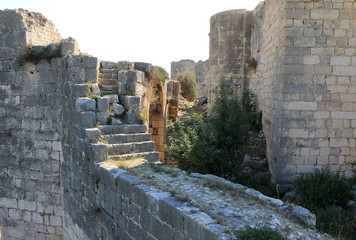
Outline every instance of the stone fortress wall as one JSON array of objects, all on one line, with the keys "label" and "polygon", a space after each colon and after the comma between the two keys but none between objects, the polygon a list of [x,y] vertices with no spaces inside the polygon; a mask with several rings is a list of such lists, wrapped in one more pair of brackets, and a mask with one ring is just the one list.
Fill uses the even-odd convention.
[{"label": "stone fortress wall", "polygon": [[[142,107],[149,84],[142,67],[118,71],[119,66],[115,63],[117,75],[110,73],[117,78],[122,77],[118,91],[124,91],[122,100],[100,97],[95,100],[88,97],[96,91],[103,65],[110,65],[94,57],[74,54],[76,44],[70,40],[60,42],[61,55],[53,59],[19,65],[15,59],[26,44],[43,45],[61,41],[60,36],[52,24],[40,15],[21,10],[6,10],[0,12],[0,122],[0,236],[4,239],[196,239],[219,239],[218,224],[209,224],[198,218],[192,218],[182,204],[173,200],[169,193],[160,192],[147,186],[139,179],[103,161],[110,157],[115,158],[115,152],[132,145],[118,145],[101,141],[103,135],[113,138],[137,135],[146,138],[147,126],[135,123],[138,111]],[[268,151],[275,180],[280,182],[292,180],[296,173],[310,171],[316,166],[340,167],[348,176],[352,174],[351,165],[355,160],[355,94],[353,90],[355,83],[355,3],[351,1],[287,1],[271,0],[260,4],[251,14],[256,21],[251,21],[251,56],[257,60],[257,70],[248,74],[251,88],[257,94],[259,107],[264,112],[264,130],[268,143]],[[118,118],[115,126],[103,126],[101,115],[112,115],[111,108],[115,104],[114,115],[120,103],[125,110],[122,121],[134,121],[131,125],[121,124]],[[157,160],[157,152],[151,152],[147,156]],[[108,84],[101,89],[110,89],[112,85]],[[152,142],[143,142],[152,148]],[[245,76],[245,69],[239,76]],[[136,144],[140,149],[144,145]]]},{"label": "stone fortress wall", "polygon": [[233,10],[219,13],[211,17],[209,68],[208,81],[204,83],[202,94],[208,96],[212,100],[220,79],[224,76],[237,93],[248,89],[255,93],[258,107],[263,113],[263,129],[267,142],[267,154],[273,181],[277,183],[292,182],[298,174],[311,172],[316,168],[328,166],[335,171],[339,169],[349,177],[354,176],[353,165],[356,161],[355,129],[356,119],[355,111],[356,103],[355,81],[356,77],[356,3],[352,0],[322,0],[318,1],[306,0],[266,0],[258,5],[253,11]]},{"label": "stone fortress wall", "polygon": [[355,90],[356,70],[356,2],[347,0],[299,1],[266,1],[258,6],[253,12],[253,20],[251,42],[251,56],[258,62],[256,72],[251,71],[250,78],[250,88],[257,95],[259,108],[264,113],[263,122],[267,143],[267,152],[271,171],[275,182],[293,181],[298,174],[311,172],[315,168],[328,166],[335,171],[339,169],[349,177],[355,176],[351,166],[356,162],[355,128],[356,120],[356,94]]},{"label": "stone fortress wall", "polygon": [[[0,12],[1,23],[10,23],[1,25],[0,46],[0,153],[0,239],[9,240],[74,239],[218,239],[218,235],[223,234],[222,227],[198,209],[194,208],[194,217],[190,211],[193,207],[184,205],[168,193],[148,186],[143,181],[105,161],[127,156],[144,156],[150,161],[159,161],[159,153],[154,151],[154,142],[150,141],[151,136],[146,125],[138,123],[138,114],[146,104],[150,105],[149,92],[150,80],[147,76],[147,71],[153,66],[143,63],[128,64],[122,69],[123,62],[113,63],[101,61],[95,57],[80,54],[73,39],[45,38],[36,37],[36,44],[46,45],[57,41],[60,55],[33,63],[28,61],[22,62],[17,58],[26,45],[30,43],[36,34],[29,34],[26,24],[40,17],[43,21],[37,27],[40,35],[59,36],[53,25],[42,16],[23,10],[5,10]],[[100,86],[102,91],[110,92],[113,87],[111,80],[117,78],[116,85],[117,93],[102,97],[96,94]],[[112,115],[112,125],[106,125],[104,119]],[[159,88],[156,82],[151,90],[155,92]],[[154,111],[160,111],[160,106],[156,102]],[[151,129],[155,131],[154,121],[161,121],[154,118]],[[154,95],[154,99],[162,99],[159,95]]]}]

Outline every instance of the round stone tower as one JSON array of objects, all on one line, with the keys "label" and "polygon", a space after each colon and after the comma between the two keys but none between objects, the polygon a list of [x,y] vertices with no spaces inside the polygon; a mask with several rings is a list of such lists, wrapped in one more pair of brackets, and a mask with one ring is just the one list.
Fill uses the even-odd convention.
[{"label": "round stone tower", "polygon": [[208,85],[209,93],[209,99],[212,100],[215,92],[219,84],[220,79],[223,77],[227,80],[232,89],[240,95],[248,86],[247,70],[244,63],[250,58],[251,21],[251,12],[244,10],[231,10],[215,14],[210,19],[210,40],[209,63],[209,81]]}]

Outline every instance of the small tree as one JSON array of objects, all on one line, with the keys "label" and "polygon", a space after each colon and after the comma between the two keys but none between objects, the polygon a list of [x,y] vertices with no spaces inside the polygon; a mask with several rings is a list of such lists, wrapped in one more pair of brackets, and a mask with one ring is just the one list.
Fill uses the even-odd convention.
[{"label": "small tree", "polygon": [[189,101],[194,101],[198,96],[198,89],[196,79],[196,75],[193,73],[180,73],[177,78],[181,85],[181,95]]}]

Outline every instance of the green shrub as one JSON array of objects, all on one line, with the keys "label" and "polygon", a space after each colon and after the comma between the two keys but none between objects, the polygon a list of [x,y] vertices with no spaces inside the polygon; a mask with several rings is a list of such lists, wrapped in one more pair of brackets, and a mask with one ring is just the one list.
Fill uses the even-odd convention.
[{"label": "green shrub", "polygon": [[193,114],[192,117],[184,122],[182,121],[174,122],[170,121],[167,126],[166,133],[167,138],[165,148],[165,154],[166,158],[171,159],[177,160],[177,163],[180,168],[190,171],[194,171],[196,167],[195,165],[192,165],[192,161],[190,159],[192,148],[196,141],[198,141],[198,131],[200,130],[202,121],[202,116],[197,114]]},{"label": "green shrub", "polygon": [[315,210],[316,218],[316,228],[320,231],[328,233],[334,236],[338,239],[351,240],[356,240],[356,229],[352,229],[351,223],[355,221],[352,217],[351,212],[346,211],[341,209],[327,210],[321,209]]},{"label": "green shrub", "polygon": [[242,240],[286,240],[286,238],[278,231],[270,228],[266,226],[265,226],[258,228],[254,228],[248,227],[244,230],[238,231],[236,233],[237,237]]},{"label": "green shrub", "polygon": [[258,113],[255,101],[255,97],[253,93],[249,91],[247,91],[243,93],[242,100],[241,100],[248,123],[249,121],[250,126],[249,128],[251,131],[258,132],[262,130],[262,113],[260,110]]},{"label": "green shrub", "polygon": [[354,220],[348,209],[347,203],[352,200],[351,187],[344,175],[339,172],[334,173],[328,168],[324,168],[320,170],[316,169],[312,174],[304,174],[299,178],[297,180],[297,190],[301,197],[299,204],[307,208],[316,215],[316,228],[321,231],[328,233],[340,239],[351,240],[355,240],[356,232],[352,227],[351,224]]},{"label": "green shrub", "polygon": [[[229,179],[229,180],[242,182],[246,180],[246,175],[243,171],[242,162],[245,154],[249,146],[249,132],[253,123],[251,111],[254,111],[254,105],[251,98],[252,94],[248,94],[239,100],[238,96],[231,93],[225,80],[221,80],[220,89],[217,93],[211,112],[211,114],[205,122],[201,121],[199,127],[195,127],[193,132],[189,130],[189,136],[193,135],[193,137],[189,137],[189,147],[185,146],[181,148],[182,152],[178,154],[177,158],[179,167],[185,170],[203,173],[211,173]],[[184,136],[179,139],[186,139],[185,135],[181,133],[179,135]]]},{"label": "green shrub", "polygon": [[181,87],[181,95],[189,101],[194,101],[198,96],[198,89],[196,79],[196,75],[193,73],[180,73],[177,78],[177,79],[180,83]]},{"label": "green shrub", "polygon": [[169,74],[167,72],[164,68],[158,66],[154,66],[149,74],[149,79],[154,81],[155,83],[160,84],[164,83],[164,81],[168,78]]},{"label": "green shrub", "polygon": [[111,125],[113,120],[111,116],[110,115],[107,119],[106,123],[107,125]]},{"label": "green shrub", "polygon": [[334,205],[337,206],[346,207],[348,202],[352,199],[351,191],[351,187],[348,183],[344,175],[339,172],[335,173],[331,172],[329,168],[324,168],[320,170],[316,169],[314,173],[308,174],[303,174],[301,177],[297,179],[297,190],[301,197],[302,198],[300,204],[305,207],[312,211],[318,209],[324,209],[328,206]]},{"label": "green shrub", "polygon": [[217,175],[233,181],[248,184],[250,177],[248,173],[244,171],[242,166],[243,158],[249,148],[250,131],[261,128],[257,119],[260,115],[256,113],[253,95],[247,92],[241,99],[230,91],[225,80],[221,80],[220,89],[217,93],[210,115],[204,119],[201,115],[194,114],[184,122],[172,123],[168,125],[167,134],[166,157],[175,159],[179,168],[191,172],[208,173]]}]

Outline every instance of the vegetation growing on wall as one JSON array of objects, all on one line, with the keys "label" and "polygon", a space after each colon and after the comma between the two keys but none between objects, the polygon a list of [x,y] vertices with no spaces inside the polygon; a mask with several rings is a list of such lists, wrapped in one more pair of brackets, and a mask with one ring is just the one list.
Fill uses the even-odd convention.
[{"label": "vegetation growing on wall", "polygon": [[36,64],[41,60],[43,59],[50,60],[57,57],[60,57],[60,48],[59,43],[52,43],[46,46],[34,46],[30,44],[27,44],[20,53],[16,61],[20,64],[18,65],[22,65],[26,62],[31,62]]},{"label": "vegetation growing on wall", "polygon": [[316,169],[312,174],[303,174],[297,181],[297,190],[301,197],[299,204],[307,208],[315,214],[317,219],[316,226],[318,230],[331,234],[340,239],[353,240],[356,235],[356,230],[352,228],[351,223],[355,221],[351,213],[348,209],[348,202],[352,200],[351,187],[344,175],[339,172],[333,173],[328,167],[320,170]]},{"label": "vegetation growing on wall", "polygon": [[180,73],[179,75],[178,73],[177,79],[180,83],[181,87],[181,95],[189,101],[194,101],[198,96],[198,89],[196,79],[196,75],[193,73]]},{"label": "vegetation growing on wall", "polygon": [[164,83],[164,82],[169,76],[169,75],[165,69],[161,67],[157,66],[154,66],[149,74],[149,79],[154,81],[156,84],[160,84]]}]

